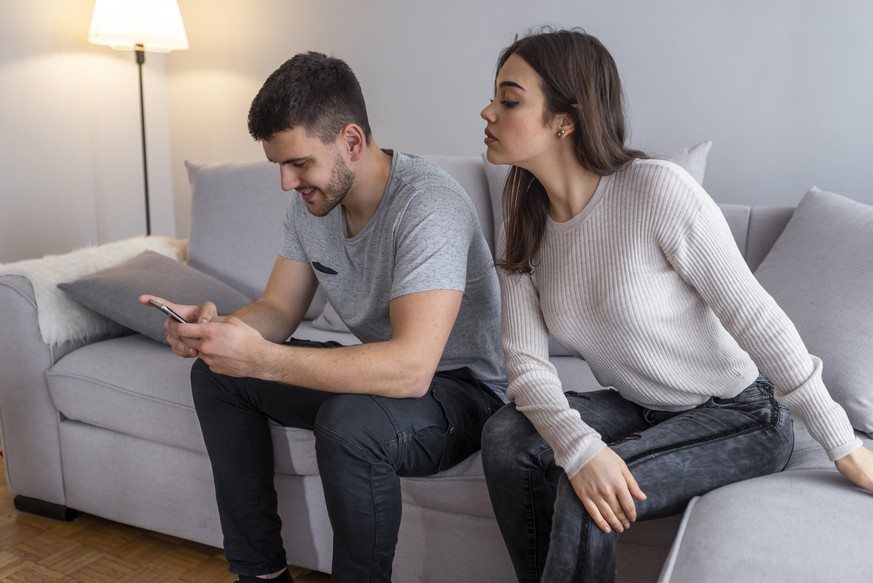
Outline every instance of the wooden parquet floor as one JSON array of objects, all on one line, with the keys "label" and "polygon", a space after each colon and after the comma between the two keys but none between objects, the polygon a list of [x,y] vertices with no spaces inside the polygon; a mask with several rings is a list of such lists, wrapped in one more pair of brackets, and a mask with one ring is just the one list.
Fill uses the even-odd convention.
[{"label": "wooden parquet floor", "polygon": [[[80,514],[74,521],[66,523],[18,512],[13,506],[13,496],[6,485],[5,472],[0,466],[0,582],[29,583],[231,583],[235,577],[227,571],[223,550],[109,521],[88,514]],[[298,583],[329,583],[330,577],[324,574],[292,567],[293,579]]]}]

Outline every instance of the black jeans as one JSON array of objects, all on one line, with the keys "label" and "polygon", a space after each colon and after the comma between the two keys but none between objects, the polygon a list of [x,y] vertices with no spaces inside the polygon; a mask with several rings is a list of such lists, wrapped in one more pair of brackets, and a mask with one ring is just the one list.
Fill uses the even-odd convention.
[{"label": "black jeans", "polygon": [[454,465],[479,449],[483,424],[503,403],[489,388],[475,380],[467,369],[436,374],[425,397],[397,399],[367,395],[329,393],[250,378],[235,378],[213,373],[198,359],[191,372],[194,402],[211,462],[227,559],[234,574],[261,575],[286,567],[274,482],[274,454],[268,422],[314,430],[318,465],[334,539],[332,577],[334,583],[357,581],[389,582],[401,515],[400,476],[431,475]]},{"label": "black jeans", "polygon": [[[733,399],[712,398],[695,409],[678,413],[654,411],[625,400],[615,391],[566,394],[571,407],[579,411],[582,417],[625,462],[648,499],[636,502],[638,521],[680,513],[690,499],[721,486],[784,469],[793,450],[794,436],[788,410],[775,403],[772,384],[763,375]],[[492,417],[483,433],[483,464],[489,492],[497,520],[520,582],[578,583],[585,582],[607,583],[614,580],[617,533],[605,534],[593,523],[562,469],[555,465],[552,450],[524,415],[511,403]]]}]

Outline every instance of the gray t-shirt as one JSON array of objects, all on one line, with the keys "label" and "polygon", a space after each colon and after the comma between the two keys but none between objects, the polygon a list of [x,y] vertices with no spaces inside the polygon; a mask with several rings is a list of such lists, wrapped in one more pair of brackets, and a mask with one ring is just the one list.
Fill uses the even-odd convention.
[{"label": "gray t-shirt", "polygon": [[448,174],[434,164],[423,159],[394,152],[388,184],[379,207],[365,228],[354,237],[348,238],[345,217],[341,204],[323,218],[312,216],[300,197],[294,196],[286,212],[282,256],[292,260],[309,262],[320,284],[340,318],[363,343],[385,341],[393,336],[389,315],[389,301],[403,295],[430,290],[456,290],[464,292],[461,308],[438,367],[439,372],[468,367],[476,378],[501,393],[505,390],[505,376],[500,340],[499,286],[492,257],[482,233],[475,208],[463,188]]}]

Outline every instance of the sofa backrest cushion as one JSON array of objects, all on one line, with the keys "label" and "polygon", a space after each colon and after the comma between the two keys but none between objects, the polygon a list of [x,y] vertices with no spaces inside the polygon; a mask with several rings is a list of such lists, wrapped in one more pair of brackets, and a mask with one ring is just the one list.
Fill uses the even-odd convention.
[{"label": "sofa backrest cushion", "polygon": [[282,223],[290,194],[281,190],[277,168],[269,162],[203,163],[188,161],[186,165],[192,190],[192,200],[188,255],[190,265],[213,276],[238,289],[254,300],[260,295],[280,248]]},{"label": "sofa backrest cushion", "polygon": [[485,237],[493,253],[496,234],[494,224],[488,182],[483,171],[483,163],[479,157],[471,157],[427,155],[422,157],[435,163],[455,178],[469,195],[477,211],[480,224]]},{"label": "sofa backrest cushion", "polygon": [[747,244],[749,221],[751,210],[750,206],[731,204],[720,204],[719,206],[730,228],[737,246],[744,257],[747,257]]},{"label": "sofa backrest cushion", "polygon": [[[190,265],[229,284],[253,299],[260,296],[281,245],[281,227],[290,194],[281,190],[276,166],[268,162],[203,163],[186,161],[192,191],[192,203],[188,255]],[[493,250],[497,232],[492,201],[499,201],[506,169],[488,163],[480,156],[453,156],[432,155],[423,157],[440,166],[455,178],[467,192],[478,212],[484,236]],[[753,270],[765,256],[791,216],[794,207],[752,207],[740,205],[722,204],[721,208],[731,228],[738,246]],[[705,143],[689,150],[700,177],[710,143]],[[307,313],[307,319],[316,319],[325,308],[323,294],[319,292]]]},{"label": "sofa backrest cushion", "polygon": [[[187,161],[192,203],[188,250],[188,264],[229,284],[254,299],[260,295],[279,251],[282,239],[282,224],[291,194],[281,191],[277,167],[269,162],[206,163]],[[488,186],[479,156],[468,157],[435,155],[423,157],[432,161],[452,175],[468,193],[477,211],[486,241],[493,250],[494,234]],[[320,290],[307,312],[307,319],[316,319],[322,312],[326,301]]]},{"label": "sofa backrest cushion", "polygon": [[783,206],[752,206],[750,210],[748,234],[746,246],[746,259],[747,263],[753,271],[759,266],[783,231],[793,214],[795,207]]},{"label": "sofa backrest cushion", "polygon": [[751,270],[755,270],[770,250],[792,215],[795,207],[775,206],[753,206],[729,204],[719,204],[721,209],[730,227],[736,243]]},{"label": "sofa backrest cushion", "polygon": [[845,408],[853,427],[873,437],[873,316],[870,309],[870,297],[873,290],[873,207],[836,194],[812,188],[802,199],[787,225],[754,274],[792,320],[810,352],[821,358],[824,363],[822,377],[832,396]]}]

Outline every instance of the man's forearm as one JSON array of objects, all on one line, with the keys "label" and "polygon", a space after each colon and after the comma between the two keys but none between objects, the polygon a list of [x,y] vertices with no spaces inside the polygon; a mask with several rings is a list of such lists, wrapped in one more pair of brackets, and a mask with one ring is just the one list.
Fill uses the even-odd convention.
[{"label": "man's forearm", "polygon": [[[226,358],[242,358],[245,362],[237,373],[292,385],[330,392],[371,394],[393,397],[418,397],[426,394],[438,366],[457,315],[463,294],[456,290],[435,290],[405,295],[392,300],[390,308],[393,337],[389,340],[328,349],[298,347],[265,342],[261,338],[255,339],[242,351],[238,345],[225,354]],[[269,310],[270,303],[261,298],[237,316],[269,340],[290,334],[293,330],[277,329],[274,320],[299,322],[305,312],[281,316],[282,311]]]},{"label": "man's forearm", "polygon": [[232,314],[256,330],[266,339],[276,343],[280,343],[286,340],[299,325],[302,318],[283,311],[267,301],[260,299],[239,309]]},{"label": "man's forearm", "polygon": [[325,349],[277,345],[262,355],[262,377],[268,380],[329,392],[370,394],[398,398],[419,397],[427,393],[437,364],[417,357],[414,349],[399,346],[391,341]]}]

